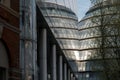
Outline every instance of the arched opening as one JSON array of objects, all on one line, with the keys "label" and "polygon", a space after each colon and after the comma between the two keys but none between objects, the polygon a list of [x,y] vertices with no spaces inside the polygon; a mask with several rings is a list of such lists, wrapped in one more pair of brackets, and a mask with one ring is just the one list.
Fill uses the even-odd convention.
[{"label": "arched opening", "polygon": [[8,62],[8,57],[6,49],[3,43],[0,41],[0,80],[8,80],[8,69],[9,65]]}]

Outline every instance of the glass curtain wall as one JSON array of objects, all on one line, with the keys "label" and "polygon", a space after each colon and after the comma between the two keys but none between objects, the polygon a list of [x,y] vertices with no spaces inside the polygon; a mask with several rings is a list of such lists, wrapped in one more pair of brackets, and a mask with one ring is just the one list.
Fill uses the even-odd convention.
[{"label": "glass curtain wall", "polygon": [[78,61],[77,60],[78,65],[79,77],[80,80],[118,80],[120,79],[119,75],[120,65],[119,67],[120,61],[120,55],[119,57],[120,51],[120,26],[119,28],[120,10],[119,9],[120,5],[117,3],[120,3],[120,1],[116,0],[91,0],[91,2],[93,5],[86,14],[86,15],[79,23],[80,46],[79,50],[80,54],[78,55],[81,55]]},{"label": "glass curtain wall", "polygon": [[37,42],[36,39],[37,41],[36,36],[37,36],[36,33],[36,7],[35,0],[20,0],[20,28],[21,32],[20,37],[20,57],[22,74],[22,79],[20,80],[37,80],[37,67],[36,63],[37,61],[36,57],[37,53],[36,52],[37,48],[36,46]]},{"label": "glass curtain wall", "polygon": [[[41,10],[46,20],[54,35],[61,47],[66,57],[70,64],[72,69],[73,69],[73,72],[76,72],[78,69],[75,61],[72,61],[74,57],[76,60],[79,56],[79,51],[78,53],[79,45],[79,39],[78,37],[79,35],[77,23],[78,23],[78,19],[76,15],[70,8],[70,7],[65,6],[65,1],[67,0],[53,0],[55,1],[49,0],[44,1],[40,2],[39,0],[37,2],[37,4]],[[71,0],[67,1],[70,2],[70,1]],[[69,2],[68,4],[70,5]],[[62,2],[59,2],[60,1]]]},{"label": "glass curtain wall", "polygon": [[76,13],[77,13],[77,0],[43,0],[41,1],[46,2],[58,4],[63,6],[69,8]]}]

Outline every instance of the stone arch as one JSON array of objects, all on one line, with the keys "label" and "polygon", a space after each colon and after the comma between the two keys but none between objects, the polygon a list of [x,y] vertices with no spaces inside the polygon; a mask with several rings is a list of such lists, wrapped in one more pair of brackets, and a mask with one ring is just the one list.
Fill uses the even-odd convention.
[{"label": "stone arch", "polygon": [[5,47],[5,46],[1,40],[0,42],[0,80],[8,80],[8,71],[9,65],[8,58],[7,51]]}]

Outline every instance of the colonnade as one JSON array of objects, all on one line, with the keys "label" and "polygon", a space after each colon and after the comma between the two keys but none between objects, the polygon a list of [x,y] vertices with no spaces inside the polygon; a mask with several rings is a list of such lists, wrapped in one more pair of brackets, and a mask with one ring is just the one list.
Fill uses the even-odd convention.
[{"label": "colonnade", "polygon": [[38,31],[40,31],[39,34],[40,32],[38,39],[39,37],[38,41],[39,45],[38,43],[39,46],[38,47],[38,51],[39,59],[38,57],[39,62],[38,60],[39,78],[41,80],[76,80],[75,76],[72,71],[69,65],[69,64],[66,59],[62,51],[57,43],[57,41],[54,41],[53,38],[49,37],[50,35],[50,34],[47,29],[48,28],[44,28],[40,30]]}]

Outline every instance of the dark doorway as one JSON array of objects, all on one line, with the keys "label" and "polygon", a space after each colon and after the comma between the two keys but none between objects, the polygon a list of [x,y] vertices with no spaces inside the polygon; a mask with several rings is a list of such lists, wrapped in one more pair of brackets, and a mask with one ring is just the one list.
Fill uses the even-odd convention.
[{"label": "dark doorway", "polygon": [[5,69],[0,67],[0,80],[6,80],[6,73]]}]

